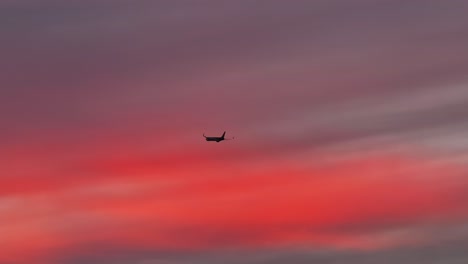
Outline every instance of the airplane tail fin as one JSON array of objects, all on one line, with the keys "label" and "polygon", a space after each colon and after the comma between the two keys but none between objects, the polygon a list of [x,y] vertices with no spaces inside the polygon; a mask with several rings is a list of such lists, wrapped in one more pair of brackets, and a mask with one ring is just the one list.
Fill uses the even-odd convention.
[{"label": "airplane tail fin", "polygon": [[222,138],[224,138],[226,133],[226,131],[224,131],[223,135],[222,133]]},{"label": "airplane tail fin", "polygon": [[206,139],[206,137],[203,132],[203,135]]}]

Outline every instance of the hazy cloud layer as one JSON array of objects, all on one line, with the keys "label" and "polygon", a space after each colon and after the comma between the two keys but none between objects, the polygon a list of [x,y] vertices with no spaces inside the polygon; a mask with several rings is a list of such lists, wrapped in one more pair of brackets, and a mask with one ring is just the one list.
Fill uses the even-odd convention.
[{"label": "hazy cloud layer", "polygon": [[[1,31],[0,94],[0,235],[0,263],[147,263],[311,263],[465,263],[468,219],[467,141],[468,86],[468,1],[415,0],[217,1],[127,1],[89,0],[83,1],[23,0],[0,2]],[[203,141],[202,134],[216,135],[225,132],[236,140],[211,145]]]}]

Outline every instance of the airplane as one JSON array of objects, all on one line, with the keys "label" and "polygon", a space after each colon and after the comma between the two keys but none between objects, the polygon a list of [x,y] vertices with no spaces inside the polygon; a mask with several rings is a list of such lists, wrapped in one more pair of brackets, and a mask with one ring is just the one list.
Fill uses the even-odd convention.
[{"label": "airplane", "polygon": [[[231,140],[229,139],[225,139],[225,136],[226,132],[225,130],[221,137],[208,137],[203,134],[203,135],[206,139],[206,141],[216,141],[218,144],[220,141],[227,140]],[[233,137],[232,139],[234,139]]]}]

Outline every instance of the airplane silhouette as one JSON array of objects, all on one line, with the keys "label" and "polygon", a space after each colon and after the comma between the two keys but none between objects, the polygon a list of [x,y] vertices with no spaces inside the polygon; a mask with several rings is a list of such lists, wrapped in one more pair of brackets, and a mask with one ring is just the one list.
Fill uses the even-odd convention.
[{"label": "airplane silhouette", "polygon": [[[204,138],[205,136],[206,141],[216,141],[218,144],[220,141],[227,140],[231,140],[229,139],[225,139],[225,136],[226,132],[225,130],[221,137],[208,137],[203,134]],[[234,139],[233,137],[232,139]]]}]

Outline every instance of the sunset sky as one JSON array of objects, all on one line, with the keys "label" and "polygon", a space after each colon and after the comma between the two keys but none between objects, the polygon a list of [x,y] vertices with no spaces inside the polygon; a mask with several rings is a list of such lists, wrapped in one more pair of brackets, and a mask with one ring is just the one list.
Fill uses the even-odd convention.
[{"label": "sunset sky", "polygon": [[[0,264],[304,264],[308,263],[391,264],[468,264],[468,0],[197,0],[76,0],[1,0],[0,5]],[[204,141],[202,134],[217,136],[225,132],[236,139],[219,143]]]}]

